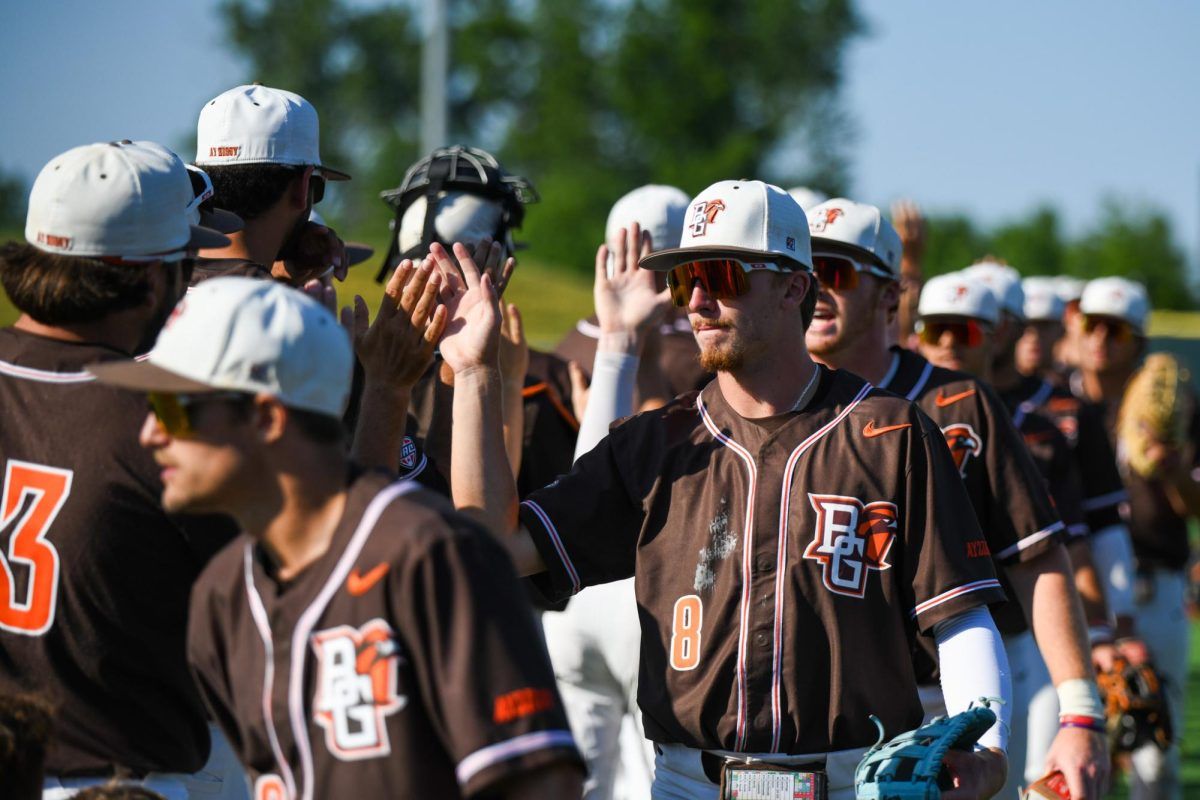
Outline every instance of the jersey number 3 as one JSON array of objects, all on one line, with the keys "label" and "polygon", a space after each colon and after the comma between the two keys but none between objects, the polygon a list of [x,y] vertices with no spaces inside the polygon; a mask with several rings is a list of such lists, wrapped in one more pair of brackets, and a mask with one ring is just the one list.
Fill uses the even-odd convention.
[{"label": "jersey number 3", "polygon": [[[0,549],[0,630],[33,636],[44,634],[53,624],[57,598],[60,562],[57,550],[45,537],[70,493],[73,471],[10,459],[6,464],[3,488],[0,497],[0,530],[8,533],[7,553]],[[18,597],[13,564],[24,564],[29,572],[24,597]]]},{"label": "jersey number 3", "polygon": [[680,597],[674,604],[671,640],[670,647],[670,666],[679,671],[688,671],[693,669],[699,664],[702,622],[702,600],[696,595],[686,595]]}]

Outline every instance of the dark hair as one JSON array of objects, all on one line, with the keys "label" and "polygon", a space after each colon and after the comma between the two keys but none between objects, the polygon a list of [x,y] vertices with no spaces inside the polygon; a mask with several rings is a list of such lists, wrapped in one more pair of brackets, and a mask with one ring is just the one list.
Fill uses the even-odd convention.
[{"label": "dark hair", "polygon": [[303,171],[304,167],[275,164],[232,164],[228,165],[209,165],[203,167],[212,181],[214,189],[213,203],[216,207],[230,211],[248,221],[260,216],[279,201],[289,186]]},{"label": "dark hair", "polygon": [[49,703],[35,695],[13,695],[0,695],[0,775],[4,776],[4,787],[0,791],[0,796],[17,800],[41,798],[45,757],[53,725],[53,711]]},{"label": "dark hair", "polygon": [[319,444],[329,445],[342,444],[345,440],[345,430],[341,419],[321,413],[296,409],[288,407],[289,420],[309,439]]},{"label": "dark hair", "polygon": [[55,325],[96,321],[113,312],[135,307],[144,302],[150,289],[150,277],[147,264],[109,264],[94,258],[51,254],[26,243],[11,241],[0,247],[0,280],[13,305],[42,324]]}]

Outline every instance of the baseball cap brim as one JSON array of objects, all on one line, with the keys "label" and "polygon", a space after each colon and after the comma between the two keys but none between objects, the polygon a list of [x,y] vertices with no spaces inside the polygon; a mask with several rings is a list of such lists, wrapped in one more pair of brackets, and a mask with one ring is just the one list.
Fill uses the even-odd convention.
[{"label": "baseball cap brim", "polygon": [[744,260],[759,261],[770,261],[788,265],[794,270],[808,271],[810,267],[794,259],[778,253],[726,246],[709,248],[699,247],[684,247],[668,249],[655,252],[639,260],[640,268],[662,272],[666,272],[683,263],[700,260],[728,257]]},{"label": "baseball cap brim", "polygon": [[839,254],[865,261],[871,266],[876,267],[886,272],[895,280],[899,277],[880,259],[872,252],[864,248],[848,243],[836,240],[823,238],[816,234],[811,234],[811,247],[814,254],[818,252],[827,252],[835,255]]},{"label": "baseball cap brim", "polygon": [[201,209],[200,214],[200,222],[203,227],[214,230],[222,234],[226,234],[238,232],[244,229],[244,220],[236,214],[227,210],[214,208],[208,211]]},{"label": "baseball cap brim", "polygon": [[322,165],[314,166],[314,170],[320,174],[328,180],[341,181],[347,181],[351,180],[351,176],[347,173]]},{"label": "baseball cap brim", "polygon": [[353,266],[368,260],[374,255],[374,248],[365,244],[353,242],[346,242],[344,245],[349,266]]},{"label": "baseball cap brim", "polygon": [[221,387],[216,387],[196,381],[160,367],[148,361],[124,360],[118,361],[104,362],[87,366],[86,370],[93,375],[102,383],[120,388],[145,392],[196,393],[221,391]]},{"label": "baseball cap brim", "polygon": [[231,240],[221,232],[208,227],[196,225],[190,225],[191,237],[185,247],[192,250],[227,247],[231,244]]}]

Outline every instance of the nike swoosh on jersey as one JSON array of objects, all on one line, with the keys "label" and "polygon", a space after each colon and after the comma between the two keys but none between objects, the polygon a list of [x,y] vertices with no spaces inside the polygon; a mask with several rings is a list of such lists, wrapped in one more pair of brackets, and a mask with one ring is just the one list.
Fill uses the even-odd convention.
[{"label": "nike swoosh on jersey", "polygon": [[881,427],[875,427],[875,420],[869,420],[862,432],[865,438],[874,438],[889,432],[895,431],[911,427],[911,423],[899,424]]},{"label": "nike swoosh on jersey", "polygon": [[354,596],[360,596],[364,594],[383,578],[389,568],[389,562],[381,562],[365,574],[361,574],[356,567],[347,577],[346,584],[347,591]]},{"label": "nike swoosh on jersey", "polygon": [[939,388],[938,394],[935,398],[935,403],[938,408],[949,406],[954,403],[974,395],[977,392],[974,388],[949,396],[944,395],[943,390]]}]

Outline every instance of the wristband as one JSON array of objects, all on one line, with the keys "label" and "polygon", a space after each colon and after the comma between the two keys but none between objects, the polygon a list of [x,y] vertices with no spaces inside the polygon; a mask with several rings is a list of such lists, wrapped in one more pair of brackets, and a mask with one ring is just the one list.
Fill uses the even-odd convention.
[{"label": "wristband", "polygon": [[1103,734],[1107,732],[1104,721],[1088,716],[1068,715],[1060,715],[1060,729],[1069,727],[1080,728]]},{"label": "wristband", "polygon": [[1059,702],[1060,720],[1069,717],[1085,717],[1102,721],[1106,715],[1096,682],[1092,680],[1079,678],[1062,681],[1055,687]]},{"label": "wristband", "polygon": [[1107,624],[1098,624],[1089,626],[1088,631],[1089,642],[1092,647],[1103,644],[1112,644],[1114,640],[1114,632],[1111,626]]}]

